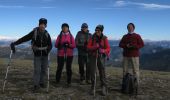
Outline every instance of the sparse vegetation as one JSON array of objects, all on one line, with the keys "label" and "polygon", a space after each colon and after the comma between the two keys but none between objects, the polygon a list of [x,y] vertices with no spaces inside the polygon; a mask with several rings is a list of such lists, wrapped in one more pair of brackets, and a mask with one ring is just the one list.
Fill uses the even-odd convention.
[{"label": "sparse vegetation", "polygon": [[[38,93],[32,93],[32,87],[33,87],[32,83],[33,65],[31,60],[15,59],[13,59],[11,68],[10,68],[8,81],[4,95],[1,91],[0,97],[0,100],[12,99],[19,100],[72,100],[169,100],[170,98],[170,72],[164,72],[152,71],[142,70],[141,73],[141,80],[139,90],[139,95],[135,98],[121,93],[120,91],[121,87],[122,75],[122,70],[121,68],[109,67],[108,65],[106,72],[107,74],[109,93],[107,96],[102,96],[101,97],[100,92],[101,91],[99,78],[98,76],[97,83],[97,95],[98,96],[94,97],[90,95],[89,94],[90,85],[80,85],[79,82],[79,77],[78,66],[77,64],[73,64],[73,74],[72,87],[68,88],[65,87],[66,79],[65,71],[63,72],[63,76],[60,84],[58,85],[55,84],[55,80],[56,62],[51,62],[50,67],[50,89],[49,93],[45,93],[46,89],[40,89],[42,90]],[[5,73],[8,59],[0,59],[0,71],[1,69],[0,77],[1,87]],[[0,92],[1,90],[2,92],[2,88],[0,88]]]}]

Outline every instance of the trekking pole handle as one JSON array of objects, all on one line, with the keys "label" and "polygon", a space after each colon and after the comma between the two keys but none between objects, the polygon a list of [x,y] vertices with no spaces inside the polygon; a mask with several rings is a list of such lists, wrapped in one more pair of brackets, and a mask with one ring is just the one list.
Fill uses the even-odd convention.
[{"label": "trekking pole handle", "polygon": [[8,67],[10,65],[13,52],[13,50],[11,50],[10,53],[8,64]]},{"label": "trekking pole handle", "polygon": [[13,50],[11,50],[10,53],[10,60],[12,58]]}]

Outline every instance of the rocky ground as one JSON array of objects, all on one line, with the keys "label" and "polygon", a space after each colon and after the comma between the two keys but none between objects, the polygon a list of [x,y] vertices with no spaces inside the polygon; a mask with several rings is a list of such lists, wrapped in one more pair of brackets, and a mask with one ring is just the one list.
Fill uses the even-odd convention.
[{"label": "rocky ground", "polygon": [[0,89],[0,100],[170,100],[170,72],[159,72],[142,70],[141,73],[141,78],[139,90],[137,97],[135,97],[123,94],[120,91],[121,87],[122,73],[122,69],[113,67],[107,67],[106,74],[107,72],[108,88],[109,86],[108,95],[106,96],[102,96],[101,93],[100,83],[99,79],[97,79],[97,83],[96,96],[95,97],[89,94],[90,85],[86,84],[85,85],[81,85],[80,86],[78,78],[79,80],[78,68],[77,64],[73,64],[73,75],[72,86],[68,88],[67,88],[65,84],[66,82],[66,74],[64,70],[63,72],[62,79],[60,84],[57,85],[55,82],[55,77],[56,63],[51,63],[50,74],[50,89],[48,94],[45,89],[40,89],[38,93],[33,93],[32,90],[33,89],[32,76],[33,70],[32,61],[26,60],[12,60],[12,64],[8,75],[9,76],[7,84],[6,83],[5,93],[2,93],[2,87],[3,81],[5,74],[7,62],[7,59],[0,59],[0,84],[1,88]]}]

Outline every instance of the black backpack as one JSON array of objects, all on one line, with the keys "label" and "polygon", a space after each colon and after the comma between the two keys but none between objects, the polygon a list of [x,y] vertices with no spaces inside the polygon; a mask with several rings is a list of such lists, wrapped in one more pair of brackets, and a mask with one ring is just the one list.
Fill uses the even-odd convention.
[{"label": "black backpack", "polygon": [[[33,29],[34,32],[31,43],[33,46],[34,44],[37,39],[38,31],[38,27],[37,27]],[[49,34],[45,29],[45,35],[47,38],[48,40],[48,34]]]},{"label": "black backpack", "polygon": [[122,86],[122,90],[121,88],[122,93],[133,95],[137,95],[138,87],[138,85],[137,80],[135,76],[129,73],[128,73],[123,77]]}]

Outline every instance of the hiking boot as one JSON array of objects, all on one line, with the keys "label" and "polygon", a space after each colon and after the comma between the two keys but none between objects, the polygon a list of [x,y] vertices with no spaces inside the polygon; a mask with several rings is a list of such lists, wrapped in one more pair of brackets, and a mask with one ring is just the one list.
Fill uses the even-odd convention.
[{"label": "hiking boot", "polygon": [[91,81],[90,80],[86,80],[87,85],[88,84],[91,84]]},{"label": "hiking boot", "polygon": [[37,93],[40,88],[40,87],[35,85],[33,88],[33,93]]},{"label": "hiking boot", "polygon": [[41,89],[42,88],[46,88],[47,86],[44,84],[40,84]]},{"label": "hiking boot", "polygon": [[95,96],[95,92],[96,92],[94,88],[91,88],[90,92],[90,96],[91,95]]},{"label": "hiking boot", "polygon": [[85,85],[85,81],[83,80],[81,80],[80,83],[80,85]]},{"label": "hiking boot", "polygon": [[107,95],[107,90],[106,86],[102,86],[102,95],[105,96]]},{"label": "hiking boot", "polygon": [[66,89],[67,88],[71,87],[71,83],[67,83],[66,85]]},{"label": "hiking boot", "polygon": [[61,83],[60,82],[59,80],[55,80],[57,81],[55,82],[57,85]]}]

